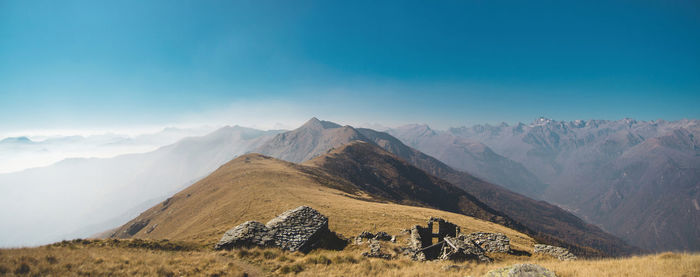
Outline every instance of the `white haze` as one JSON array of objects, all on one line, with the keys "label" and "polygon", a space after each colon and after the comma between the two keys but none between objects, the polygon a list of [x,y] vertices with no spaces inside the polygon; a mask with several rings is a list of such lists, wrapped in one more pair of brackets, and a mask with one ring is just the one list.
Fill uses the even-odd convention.
[{"label": "white haze", "polygon": [[[77,158],[67,159],[46,167],[27,169],[19,172],[0,174],[0,247],[33,246],[62,240],[88,236],[119,226],[149,207],[205,176],[226,162],[254,148],[278,132],[257,130],[235,126],[222,128],[203,136],[185,138],[150,152],[120,155],[112,158]],[[168,140],[152,136],[136,136],[119,142],[123,143],[151,141],[151,145]],[[78,138],[81,143],[105,147],[105,143],[98,138]],[[85,143],[93,139],[98,142]]]},{"label": "white haze", "polygon": [[106,158],[129,153],[141,153],[151,151],[165,145],[171,144],[185,137],[194,136],[200,136],[212,131],[214,127],[204,126],[185,128],[168,127],[156,132],[137,133],[131,132],[118,133],[114,132],[98,132],[86,130],[38,131],[16,132],[5,137],[0,137],[0,174],[14,172],[30,168],[47,166],[68,158]]}]

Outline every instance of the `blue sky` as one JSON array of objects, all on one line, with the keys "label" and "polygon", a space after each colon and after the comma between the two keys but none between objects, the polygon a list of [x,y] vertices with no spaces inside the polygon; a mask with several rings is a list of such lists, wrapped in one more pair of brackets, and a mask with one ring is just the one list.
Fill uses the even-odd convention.
[{"label": "blue sky", "polygon": [[630,117],[644,120],[700,118],[700,4],[694,1],[395,1],[248,1],[0,1],[0,130],[107,128],[177,124],[237,124],[271,127],[277,122],[288,125],[314,116],[347,123],[375,122],[384,124],[427,123],[440,128],[481,123],[530,121],[540,115],[563,120],[598,118],[611,119]]}]

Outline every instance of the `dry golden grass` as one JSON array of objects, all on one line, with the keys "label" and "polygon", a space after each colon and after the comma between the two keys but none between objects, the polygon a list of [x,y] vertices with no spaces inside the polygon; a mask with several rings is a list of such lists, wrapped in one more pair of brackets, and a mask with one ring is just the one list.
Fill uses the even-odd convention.
[{"label": "dry golden grass", "polygon": [[[369,259],[360,254],[368,249],[366,245],[350,245],[342,251],[316,250],[306,255],[286,252],[276,249],[239,249],[231,251],[212,251],[212,245],[218,241],[225,231],[247,220],[267,221],[284,211],[302,205],[313,207],[328,216],[330,229],[347,237],[355,236],[362,231],[385,231],[399,237],[396,244],[385,242],[383,250],[396,255],[408,237],[399,231],[415,224],[424,224],[430,216],[442,217],[459,225],[464,233],[479,231],[505,233],[511,240],[512,249],[530,252],[535,242],[532,238],[503,226],[458,214],[425,208],[378,202],[366,195],[349,193],[338,189],[347,185],[343,181],[306,167],[251,154],[232,161],[201,181],[178,193],[170,199],[153,207],[134,220],[149,220],[148,224],[130,240],[79,240],[34,248],[0,250],[0,275],[45,276],[100,276],[104,275],[127,276],[135,275],[164,276],[396,276],[480,276],[492,269],[517,263],[537,263],[553,270],[560,276],[700,276],[700,255],[667,253],[658,255],[620,259],[585,260],[565,262],[542,256],[491,255],[496,261],[490,264],[467,262],[456,263],[447,261],[415,262],[400,255],[391,260]],[[118,235],[124,235],[129,223],[116,231]]]},{"label": "dry golden grass", "polygon": [[[135,241],[92,240],[87,241],[60,243],[44,247],[0,250],[0,275],[15,276],[98,276],[106,275],[121,276],[143,275],[154,276],[366,276],[481,276],[490,270],[518,263],[536,263],[552,270],[559,276],[700,276],[700,254],[672,253],[616,259],[583,260],[564,262],[544,256],[528,256],[492,255],[496,262],[489,264],[481,264],[473,262],[453,262],[445,261],[415,262],[404,257],[388,260],[366,258],[360,254],[367,249],[365,245],[352,245],[342,251],[316,250],[306,255],[282,251],[278,249],[239,249],[231,251],[213,251],[208,248],[197,247],[180,251],[168,250],[156,250],[140,248],[161,245],[162,241]],[[385,243],[385,247],[390,253],[398,244]]]},{"label": "dry golden grass", "polygon": [[[211,246],[218,241],[226,230],[248,220],[256,220],[264,223],[286,210],[306,205],[316,209],[328,217],[330,229],[347,237],[355,236],[362,231],[385,231],[393,235],[399,235],[401,230],[416,224],[424,225],[431,216],[442,217],[459,225],[465,233],[479,231],[504,233],[509,237],[514,248],[521,250],[531,250],[535,241],[526,235],[503,226],[493,223],[458,214],[426,208],[368,201],[373,200],[361,195],[352,195],[328,186],[344,186],[339,181],[327,176],[312,175],[299,170],[299,165],[262,157],[256,154],[250,154],[232,161],[199,182],[178,193],[168,201],[155,206],[142,214],[135,220],[150,219],[149,224],[133,237],[139,238],[164,239],[191,241]],[[147,234],[147,229],[157,223],[156,228]],[[123,232],[127,228],[122,228],[116,232]]]}]

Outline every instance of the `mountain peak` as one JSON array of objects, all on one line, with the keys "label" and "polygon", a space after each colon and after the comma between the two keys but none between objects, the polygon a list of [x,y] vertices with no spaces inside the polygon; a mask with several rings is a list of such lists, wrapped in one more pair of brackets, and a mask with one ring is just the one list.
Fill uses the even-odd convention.
[{"label": "mountain peak", "polygon": [[9,137],[2,140],[0,140],[0,143],[33,143],[33,141],[32,140],[25,136],[21,136],[19,137]]},{"label": "mountain peak", "polygon": [[314,117],[310,119],[299,128],[303,128],[322,129],[332,129],[342,127],[341,125],[328,121],[319,120],[318,118]]}]

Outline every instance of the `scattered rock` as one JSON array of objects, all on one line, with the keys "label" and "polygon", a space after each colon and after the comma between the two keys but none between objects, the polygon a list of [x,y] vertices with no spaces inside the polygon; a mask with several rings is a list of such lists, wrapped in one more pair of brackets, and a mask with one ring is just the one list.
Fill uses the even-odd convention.
[{"label": "scattered rock", "polygon": [[389,233],[383,232],[379,232],[375,234],[372,233],[367,231],[362,231],[355,239],[355,244],[359,245],[363,243],[363,239],[372,240],[389,241],[394,240],[391,242],[395,242],[395,237],[388,234]]},{"label": "scattered rock", "polygon": [[509,266],[489,271],[484,277],[556,277],[555,273],[541,266],[534,264],[517,264]]},{"label": "scattered rock", "polygon": [[375,258],[390,259],[391,255],[386,253],[382,253],[381,249],[381,245],[379,241],[378,240],[372,239],[370,242],[370,250],[371,251],[362,253],[363,256]]},{"label": "scattered rock", "polygon": [[491,258],[487,257],[482,249],[471,241],[452,237],[445,237],[444,240],[445,244],[442,248],[442,252],[439,258],[443,260],[452,260],[456,261],[473,260],[483,262],[490,262],[493,260]]},{"label": "scattered rock", "polygon": [[263,247],[274,246],[291,251],[298,251],[306,253],[313,249],[324,246],[337,247],[343,248],[347,242],[339,237],[328,229],[328,219],[317,211],[307,206],[300,206],[298,208],[286,211],[270,221],[265,225],[255,221],[248,221],[233,228],[226,232],[218,244],[216,244],[215,249],[230,249],[234,247],[247,246],[259,246]]},{"label": "scattered rock", "polygon": [[463,238],[465,240],[469,240],[480,247],[486,252],[491,253],[507,253],[511,251],[509,238],[505,235],[501,233],[492,233],[476,232],[468,235]]},{"label": "scattered rock", "polygon": [[385,232],[378,232],[374,235],[374,239],[382,241],[390,241],[392,238],[392,236]]},{"label": "scattered rock", "polygon": [[559,260],[566,261],[571,260],[575,260],[578,258],[574,254],[570,253],[567,249],[560,247],[542,244],[535,244],[533,252],[538,253],[549,255],[559,259]]}]

